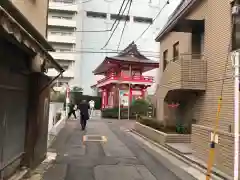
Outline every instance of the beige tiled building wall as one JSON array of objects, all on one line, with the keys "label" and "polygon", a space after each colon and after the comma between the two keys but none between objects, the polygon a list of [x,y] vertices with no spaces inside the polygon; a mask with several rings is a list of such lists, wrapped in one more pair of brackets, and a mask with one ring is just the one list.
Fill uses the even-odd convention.
[{"label": "beige tiled building wall", "polygon": [[[194,151],[194,155],[203,160],[207,161],[210,141],[210,134],[215,124],[217,110],[218,108],[218,100],[221,93],[221,87],[226,61],[228,61],[227,66],[227,72],[225,78],[223,89],[223,98],[220,116],[219,133],[218,131],[219,141],[216,148],[216,154],[215,163],[217,168],[230,175],[233,175],[233,152],[234,145],[233,140],[234,120],[233,122],[234,114],[233,110],[234,106],[234,98],[233,79],[228,78],[232,76],[232,63],[229,56],[231,31],[231,6],[230,1],[222,0],[215,1],[213,0],[203,0],[194,8],[192,8],[189,14],[184,18],[196,20],[205,20],[204,45],[203,57],[206,62],[206,79],[205,88],[202,94],[196,98],[188,97],[189,101],[192,101],[191,106],[187,106],[185,110],[192,118],[197,120],[192,129],[192,138],[191,140]],[[176,83],[170,83],[184,76],[184,70],[182,70],[185,65],[181,65],[182,69],[180,71],[177,65],[167,68],[163,72],[163,52],[168,49],[170,57],[167,59],[171,59],[173,44],[179,41],[179,53],[192,53],[193,48],[191,44],[191,33],[177,32],[169,32],[160,42],[161,58],[159,71],[162,72],[157,94],[158,98],[158,110],[157,115],[159,120],[163,120],[170,116],[169,113],[169,109],[164,101],[165,98],[169,90],[183,89],[187,86],[191,87],[195,85],[184,84],[183,87]],[[199,84],[198,88],[204,86],[204,84]],[[204,69],[204,66],[200,65],[199,68]],[[167,86],[165,87],[166,82],[170,82]]]},{"label": "beige tiled building wall", "polygon": [[48,0],[11,0],[13,3],[21,12],[29,21],[45,38],[46,36],[47,19],[48,5]]}]

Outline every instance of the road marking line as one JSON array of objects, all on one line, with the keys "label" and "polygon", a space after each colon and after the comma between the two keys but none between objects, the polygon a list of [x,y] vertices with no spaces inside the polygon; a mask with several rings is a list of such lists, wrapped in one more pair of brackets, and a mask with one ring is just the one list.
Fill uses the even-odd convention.
[{"label": "road marking line", "polygon": [[[96,135],[86,135],[84,136],[83,137],[83,142],[107,142],[107,137],[106,136]],[[96,137],[95,139],[93,138]]]}]

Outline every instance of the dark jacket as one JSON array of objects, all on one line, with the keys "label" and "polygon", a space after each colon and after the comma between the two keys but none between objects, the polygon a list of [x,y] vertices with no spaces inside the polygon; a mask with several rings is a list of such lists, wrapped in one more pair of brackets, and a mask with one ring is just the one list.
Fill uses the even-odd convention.
[{"label": "dark jacket", "polygon": [[69,108],[70,112],[74,110],[74,104],[70,103],[69,106]]},{"label": "dark jacket", "polygon": [[81,117],[85,119],[86,120],[90,119],[89,118],[89,111],[88,111],[90,108],[88,103],[86,102],[82,102],[81,104],[80,102],[79,108],[81,113]]}]

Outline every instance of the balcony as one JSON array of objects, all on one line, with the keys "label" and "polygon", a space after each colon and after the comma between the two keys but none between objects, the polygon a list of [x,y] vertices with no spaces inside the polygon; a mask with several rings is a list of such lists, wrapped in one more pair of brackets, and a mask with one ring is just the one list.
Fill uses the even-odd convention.
[{"label": "balcony", "polygon": [[76,21],[72,19],[57,18],[49,17],[48,20],[48,25],[51,26],[56,26],[67,27],[76,28]]},{"label": "balcony", "polygon": [[48,37],[48,41],[51,42],[66,43],[75,44],[76,42],[76,37],[73,35],[67,35],[55,34],[49,33]]},{"label": "balcony", "polygon": [[205,60],[204,61],[204,56],[199,54],[181,54],[179,58],[177,59],[171,60],[167,65],[162,75],[161,80],[161,84],[159,84],[163,87],[167,87],[168,91],[173,90],[198,90],[202,91],[206,90],[207,68],[207,64]]},{"label": "balcony", "polygon": [[[61,78],[64,79],[70,79],[74,78],[74,73],[70,68],[68,71],[67,69],[64,73],[63,71],[63,74]],[[60,73],[58,72],[54,69],[50,68],[52,69],[48,69],[48,72],[46,74],[47,76],[51,77],[55,77]]]},{"label": "balcony", "polygon": [[53,10],[57,10],[66,11],[76,12],[78,11],[78,7],[76,3],[74,4],[71,3],[57,2],[50,1],[49,4],[49,9]]},{"label": "balcony", "polygon": [[121,77],[116,75],[113,75],[106,77],[98,81],[97,82],[97,87],[100,87],[108,84],[115,83],[123,83],[140,84],[150,86],[154,83],[154,81],[153,77],[149,76],[133,76],[131,77],[127,76],[123,77],[123,76]]},{"label": "balcony", "polygon": [[75,61],[75,54],[72,52],[49,52],[52,57],[57,60],[62,60],[71,61]]}]

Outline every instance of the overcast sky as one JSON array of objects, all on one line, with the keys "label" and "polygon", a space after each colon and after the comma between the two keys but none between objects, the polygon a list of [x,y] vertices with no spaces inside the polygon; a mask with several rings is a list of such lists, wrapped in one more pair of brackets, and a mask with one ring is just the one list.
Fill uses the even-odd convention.
[{"label": "overcast sky", "polygon": [[[153,34],[151,34],[147,32],[146,31],[146,35],[147,37],[152,36],[152,38],[153,42],[155,38],[160,31],[163,27],[167,21],[169,16],[170,16],[177,6],[181,1],[182,0],[170,0],[169,3],[170,1],[169,5],[167,5],[161,13],[159,17],[155,20],[154,24],[152,25],[155,30],[155,33]],[[158,81],[157,74],[157,68],[156,70],[150,71],[145,74],[147,75],[154,76],[156,81]],[[146,50],[147,47],[144,47],[144,40],[143,38],[141,42],[141,39],[137,44],[140,50],[141,49]],[[155,90],[156,86],[156,83],[155,85],[149,88],[148,90],[149,94],[153,94]],[[164,0],[162,0],[160,3],[160,7],[161,9],[164,5],[166,1]],[[148,57],[155,60],[159,60],[159,57]],[[159,52],[160,48],[160,43],[157,47],[156,52]]]}]

